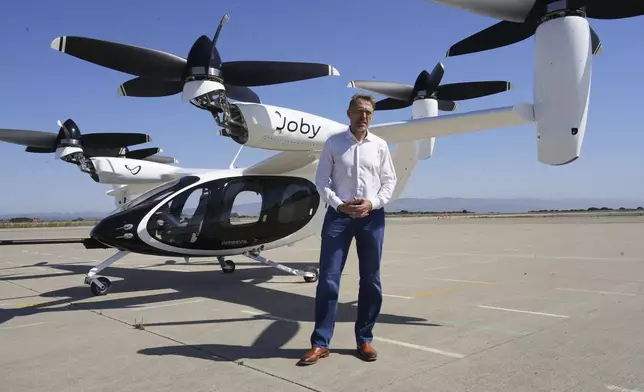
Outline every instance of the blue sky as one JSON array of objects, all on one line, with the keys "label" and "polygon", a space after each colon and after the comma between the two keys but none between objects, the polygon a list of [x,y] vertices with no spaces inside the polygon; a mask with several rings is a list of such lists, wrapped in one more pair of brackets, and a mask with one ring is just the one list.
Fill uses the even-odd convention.
[{"label": "blue sky", "polygon": [[[58,52],[48,47],[55,36],[78,35],[160,49],[186,57],[193,41],[202,34],[212,36],[223,13],[230,12],[231,18],[220,36],[218,46],[224,60],[272,60],[325,62],[339,68],[340,76],[254,89],[265,103],[306,111],[344,122],[348,98],[357,91],[346,87],[351,79],[375,79],[413,84],[420,70],[430,70],[441,60],[447,69],[442,83],[477,80],[509,80],[515,85],[512,91],[481,99],[459,102],[459,112],[510,105],[520,101],[532,102],[533,39],[493,51],[445,59],[448,46],[498,21],[422,0],[322,1],[277,0],[273,1],[196,2],[180,6],[177,1],[138,2],[118,0],[106,2],[36,0],[28,2],[9,2],[4,5],[0,35],[4,37],[0,77],[0,127],[58,132],[57,120],[74,119],[84,133],[107,132],[143,132],[152,135],[150,146],[162,146],[165,155],[176,156],[184,167],[226,168],[239,148],[232,140],[217,135],[218,127],[207,113],[181,102],[180,95],[161,98],[133,98],[116,96],[117,87],[132,76],[100,67]],[[550,167],[537,162],[534,125],[438,138],[433,158],[419,164],[402,197],[606,197],[644,200],[644,131],[640,118],[644,77],[641,71],[644,49],[644,17],[612,21],[590,20],[604,43],[604,55],[594,59],[589,121],[581,158],[570,166]],[[111,186],[95,183],[74,166],[55,160],[53,154],[27,154],[22,146],[2,143],[0,213],[112,210],[113,200],[104,194]],[[245,147],[237,163],[246,166],[275,153]],[[376,113],[374,123],[408,119],[411,109]]]}]

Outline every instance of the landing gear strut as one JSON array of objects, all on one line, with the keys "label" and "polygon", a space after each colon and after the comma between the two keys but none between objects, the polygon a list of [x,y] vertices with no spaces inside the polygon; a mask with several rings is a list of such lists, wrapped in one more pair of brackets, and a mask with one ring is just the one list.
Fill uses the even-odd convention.
[{"label": "landing gear strut", "polygon": [[244,252],[243,255],[249,258],[259,262],[265,265],[273,267],[293,275],[298,276],[302,276],[307,283],[317,282],[319,274],[317,268],[310,267],[305,270],[294,269],[267,259],[259,255],[264,246],[248,251]]},{"label": "landing gear strut", "polygon": [[131,252],[125,251],[120,250],[115,254],[110,257],[95,267],[92,268],[87,274],[84,280],[84,284],[90,285],[90,289],[92,293],[96,296],[104,295],[108,292],[111,285],[111,281],[105,277],[95,277],[99,272],[108,267],[125,256]]}]

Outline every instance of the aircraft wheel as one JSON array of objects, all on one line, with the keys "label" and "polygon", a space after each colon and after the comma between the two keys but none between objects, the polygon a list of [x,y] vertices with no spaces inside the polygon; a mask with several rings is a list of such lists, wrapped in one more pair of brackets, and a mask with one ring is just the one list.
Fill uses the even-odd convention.
[{"label": "aircraft wheel", "polygon": [[104,277],[100,277],[96,279],[105,286],[102,290],[96,283],[92,282],[90,285],[90,289],[92,293],[96,296],[101,296],[106,294],[109,290],[111,285],[111,281],[108,278]]},{"label": "aircraft wheel", "polygon": [[313,275],[312,277],[308,276],[304,276],[304,281],[310,283],[315,282],[318,280],[319,274],[318,270],[315,268],[312,267],[305,270],[305,272],[308,272],[313,273]]},{"label": "aircraft wheel", "polygon": [[224,266],[221,270],[225,273],[233,273],[235,270],[235,263],[231,260],[225,260],[224,262]]}]

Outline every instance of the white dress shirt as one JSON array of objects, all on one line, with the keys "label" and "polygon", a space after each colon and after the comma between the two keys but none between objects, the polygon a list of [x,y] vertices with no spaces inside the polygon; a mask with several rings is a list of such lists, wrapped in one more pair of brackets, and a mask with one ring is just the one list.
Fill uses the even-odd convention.
[{"label": "white dress shirt", "polygon": [[317,189],[324,201],[335,209],[341,204],[352,201],[356,197],[366,198],[371,201],[374,210],[384,207],[390,200],[395,189],[397,178],[387,143],[381,138],[369,132],[361,143],[354,136],[348,128],[347,131],[330,136],[325,143],[319,159],[315,182]]}]

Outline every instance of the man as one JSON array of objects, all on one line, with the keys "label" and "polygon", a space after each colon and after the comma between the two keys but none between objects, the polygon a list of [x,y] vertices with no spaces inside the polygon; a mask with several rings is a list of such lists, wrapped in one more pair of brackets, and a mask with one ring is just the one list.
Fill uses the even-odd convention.
[{"label": "man", "polygon": [[369,95],[356,94],[351,99],[347,113],[350,120],[349,129],[328,138],[321,153],[315,181],[318,191],[328,206],[323,225],[320,259],[320,272],[316,295],[315,310],[315,328],[311,336],[311,349],[299,360],[298,365],[310,365],[329,355],[329,346],[334,330],[341,275],[352,240],[355,236],[359,265],[360,282],[359,287],[357,319],[355,325],[355,336],[358,354],[365,360],[372,361],[378,357],[372,346],[373,335],[372,331],[380,313],[382,301],[382,291],[380,279],[380,265],[385,224],[384,206],[390,201],[395,188],[397,179],[387,143],[379,137],[368,131],[374,112],[375,100]]}]

